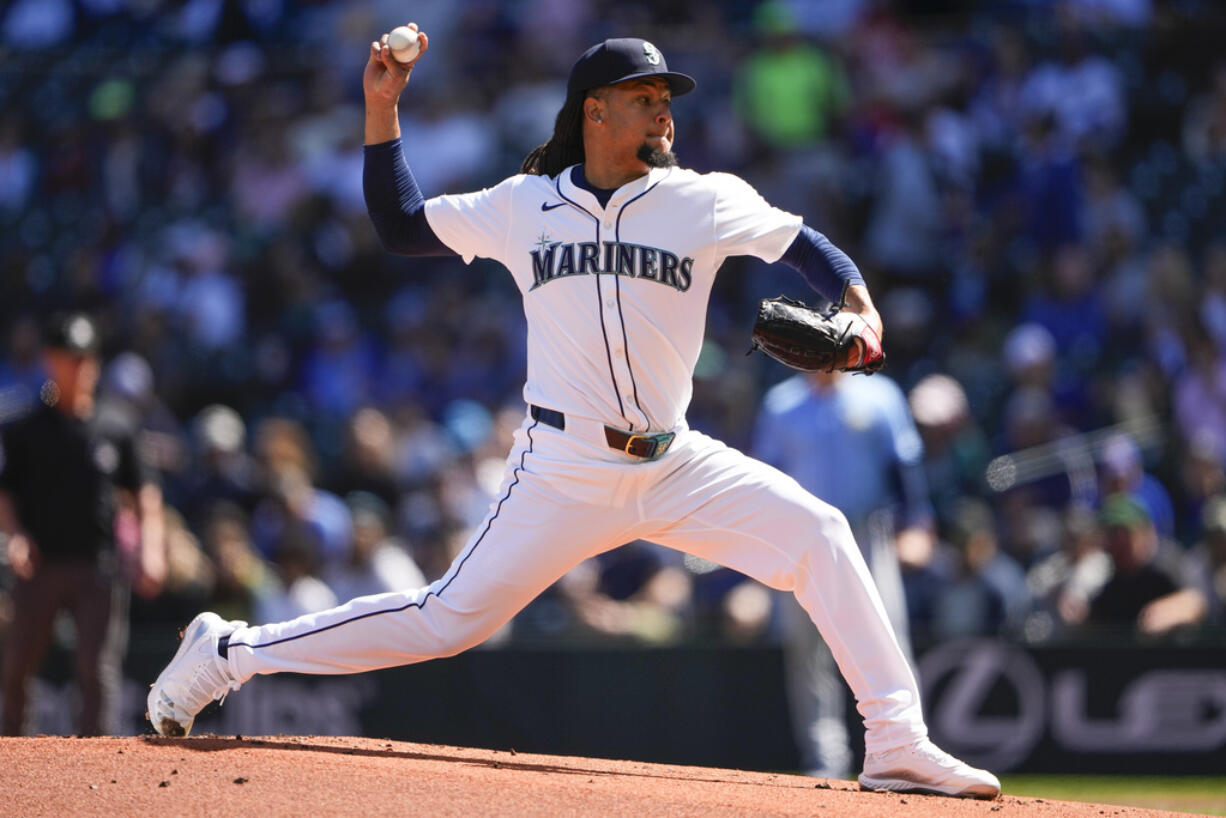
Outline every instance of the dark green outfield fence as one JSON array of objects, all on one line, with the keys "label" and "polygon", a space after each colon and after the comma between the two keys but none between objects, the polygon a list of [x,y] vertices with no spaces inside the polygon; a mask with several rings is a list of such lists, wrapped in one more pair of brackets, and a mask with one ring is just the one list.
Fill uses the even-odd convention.
[{"label": "dark green outfield fence", "polygon": [[[230,734],[319,734],[364,735],[422,742],[752,769],[795,769],[798,763],[787,718],[781,656],[778,648],[679,647],[666,649],[479,649],[453,658],[350,677],[259,676],[199,719],[196,731]],[[935,738],[950,751],[998,771],[1072,773],[1221,774],[1226,768],[1226,646],[1136,647],[1099,644],[1035,648],[995,640],[942,643],[921,653],[920,670],[929,722]],[[143,732],[144,693],[175,646],[173,636],[133,639],[124,693],[124,722],[131,733]],[[64,656],[53,656],[37,689],[37,730],[71,734],[72,693]]]}]

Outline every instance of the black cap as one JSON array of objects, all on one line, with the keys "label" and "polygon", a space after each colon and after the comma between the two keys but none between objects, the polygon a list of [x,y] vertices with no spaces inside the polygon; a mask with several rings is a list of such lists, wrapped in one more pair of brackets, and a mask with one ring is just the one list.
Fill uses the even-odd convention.
[{"label": "black cap", "polygon": [[568,95],[632,79],[651,77],[660,77],[667,81],[673,97],[688,93],[696,87],[696,80],[685,74],[669,71],[662,53],[652,43],[636,38],[614,38],[593,46],[583,53],[572,68],[568,83]]},{"label": "black cap", "polygon": [[97,352],[99,344],[98,332],[94,323],[86,314],[78,312],[58,313],[49,318],[43,341],[46,348],[61,350],[82,355],[92,355]]}]

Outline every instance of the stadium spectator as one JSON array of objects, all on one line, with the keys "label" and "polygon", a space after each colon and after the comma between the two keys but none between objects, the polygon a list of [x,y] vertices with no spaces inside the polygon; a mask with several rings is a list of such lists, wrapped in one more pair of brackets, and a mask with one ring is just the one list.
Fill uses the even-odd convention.
[{"label": "stadium spectator", "polygon": [[1160,537],[1171,541],[1175,535],[1175,516],[1170,494],[1160,481],[1145,469],[1140,449],[1132,437],[1123,431],[1108,436],[1102,443],[1099,454],[1101,496],[1106,497],[1119,493],[1127,494],[1143,506]]},{"label": "stadium spectator", "polygon": [[958,381],[946,374],[931,374],[920,380],[908,393],[908,404],[923,444],[925,476],[939,527],[952,522],[957,503],[962,497],[974,495],[982,491],[989,450],[989,441],[972,414],[966,392]]},{"label": "stadium spectator", "polygon": [[1199,590],[1206,602],[1205,623],[1219,632],[1226,627],[1226,494],[1219,494],[1206,501],[1203,512],[1203,537],[1191,550],[1187,556],[1185,567],[1185,575],[1188,585]]},{"label": "stadium spectator", "polygon": [[368,492],[354,491],[345,498],[353,519],[353,545],[346,560],[325,568],[322,577],[337,599],[346,600],[373,594],[426,586],[427,580],[408,552],[407,544],[390,535],[388,529],[392,518],[389,507],[378,497]]},{"label": "stadium spectator", "polygon": [[932,639],[941,640],[995,634],[1018,623],[1010,620],[1012,612],[1029,607],[1023,572],[1015,561],[1000,550],[996,524],[990,507],[981,500],[967,499],[959,504],[936,557],[928,567],[907,576],[908,603],[914,629]]},{"label": "stadium spectator", "polygon": [[1226,61],[1220,60],[1213,65],[1210,88],[1205,93],[1192,100],[1184,113],[1182,137],[1183,147],[1187,156],[1198,165],[1206,165],[1219,161],[1226,156]]},{"label": "stadium spectator", "polygon": [[133,599],[130,611],[132,619],[139,621],[182,622],[190,621],[194,610],[212,601],[216,582],[216,570],[197,537],[188,527],[183,517],[172,506],[165,509],[166,575],[160,594],[148,600],[138,596]]},{"label": "stadium spectator", "polygon": [[691,579],[680,563],[679,556],[646,542],[636,541],[585,561],[569,572],[556,587],[577,627],[602,637],[627,639],[639,643],[661,645],[675,642],[687,633],[687,615],[691,598]]},{"label": "stadium spectator", "polygon": [[400,501],[400,488],[393,466],[396,449],[396,429],[385,413],[376,408],[367,406],[360,409],[350,416],[345,424],[344,443],[338,466],[329,473],[328,488],[338,496],[349,496],[353,491],[372,494],[393,512]]},{"label": "stadium spectator", "polygon": [[[995,446],[997,454],[1017,458],[1033,455],[1035,451],[1052,449],[1071,436],[1073,430],[1059,419],[1054,399],[1049,392],[1039,387],[1023,386],[1009,395],[1002,412],[1000,437]],[[1072,463],[1057,461],[1050,467],[1032,476],[1028,482],[1010,490],[1021,499],[1014,501],[1027,506],[1039,506],[1052,509],[1061,508],[1073,499],[1092,499],[1096,484],[1092,458],[1088,456]],[[1073,470],[1069,466],[1081,466]]]},{"label": "stadium spectator", "polygon": [[281,531],[273,547],[273,564],[279,583],[275,590],[260,596],[255,600],[254,621],[259,623],[291,620],[301,615],[331,608],[339,604],[337,597],[320,577],[321,567],[320,550],[316,533],[305,525],[294,521]]},{"label": "stadium spectator", "polygon": [[1184,248],[1172,242],[1165,242],[1152,249],[1147,258],[1145,301],[1143,323],[1150,348],[1150,355],[1172,376],[1176,376],[1185,365],[1192,353],[1190,349],[1196,342],[1188,338],[1191,333],[1213,335],[1199,322],[1198,287],[1190,256]]},{"label": "stadium spectator", "polygon": [[1107,330],[1102,305],[1102,296],[1095,279],[1090,257],[1082,243],[1062,244],[1052,255],[1046,285],[1027,302],[1022,313],[1025,320],[1043,326],[1051,333],[1062,365],[1071,368],[1083,379],[1103,353]]},{"label": "stadium spectator", "polygon": [[1024,216],[1020,236],[1040,253],[1049,254],[1063,246],[1077,246],[1082,234],[1080,216],[1082,212],[1083,176],[1079,157],[1058,135],[1056,122],[1050,113],[1034,115],[1025,122],[1019,151],[1014,158],[1018,172],[1017,188]]},{"label": "stadium spectator", "polygon": [[787,3],[776,1],[759,4],[753,13],[754,27],[760,44],[744,58],[733,88],[734,103],[756,140],[768,149],[785,152],[797,149],[812,149],[829,134],[834,122],[848,104],[849,90],[839,58],[802,37]]},{"label": "stadium spectator", "polygon": [[7,336],[8,346],[5,357],[0,359],[0,424],[7,422],[36,404],[40,388],[46,377],[42,362],[40,332],[36,319],[30,313],[21,313],[12,323]]},{"label": "stadium spectator", "polygon": [[1061,548],[1032,567],[1027,573],[1027,584],[1034,598],[1036,608],[1027,619],[1024,634],[1029,641],[1040,641],[1064,634],[1085,622],[1089,612],[1089,603],[1111,576],[1112,562],[1103,549],[1103,533],[1094,511],[1085,506],[1073,505],[1066,509],[1062,522]]},{"label": "stadium spectator", "polygon": [[1002,347],[1005,369],[1009,377],[1009,388],[1013,392],[1026,388],[1039,390],[1051,396],[1056,413],[1061,421],[1073,427],[1089,421],[1088,412],[1087,384],[1079,372],[1058,356],[1060,345],[1049,328],[1033,320],[1018,323],[1005,337]]},{"label": "stadium spectator", "polygon": [[942,211],[941,194],[929,160],[922,121],[918,111],[906,110],[901,113],[901,123],[880,135],[881,153],[877,174],[878,189],[866,229],[865,242],[869,260],[887,274],[891,283],[937,290],[942,226],[941,217]]},{"label": "stadium spectator", "polygon": [[1126,494],[1114,494],[1104,502],[1098,518],[1105,531],[1105,549],[1113,564],[1112,577],[1091,600],[1087,625],[1112,628],[1119,632],[1158,636],[1180,627],[1198,623],[1206,616],[1207,601],[1200,591],[1186,585],[1179,550],[1159,537],[1144,506]]},{"label": "stadium spectator", "polygon": [[113,414],[126,419],[136,427],[136,443],[143,462],[152,470],[168,501],[179,501],[180,487],[189,462],[187,442],[180,423],[157,393],[152,369],[142,356],[126,350],[115,356],[102,371],[97,411],[103,416]]},{"label": "stadium spectator", "polygon": [[1226,240],[1218,239],[1211,242],[1204,252],[1203,263],[1204,290],[1199,311],[1201,321],[1220,349],[1226,349]]},{"label": "stadium spectator", "polygon": [[192,436],[194,447],[193,465],[186,480],[182,510],[195,530],[203,532],[207,525],[206,520],[213,507],[220,502],[232,503],[249,513],[255,508],[263,484],[258,466],[246,451],[246,426],[238,412],[227,406],[213,403],[201,410],[192,421]]},{"label": "stadium spectator", "polygon": [[305,394],[316,411],[330,417],[333,422],[349,416],[370,400],[373,391],[374,357],[371,345],[359,327],[352,307],[347,302],[331,302],[320,306],[316,313],[315,344],[303,368],[303,384]]},{"label": "stadium spectator", "polygon": [[1115,167],[1102,155],[1092,156],[1084,167],[1086,192],[1081,219],[1084,228],[1087,247],[1097,258],[1121,247],[1132,248],[1144,237],[1146,228],[1145,214],[1139,199],[1121,183]]},{"label": "stadium spectator", "polygon": [[334,494],[316,487],[313,482],[316,459],[305,430],[299,423],[283,418],[269,418],[262,422],[256,432],[256,452],[266,480],[264,496],[252,513],[251,530],[254,545],[266,559],[276,560],[278,544],[288,529],[302,526],[314,533],[316,553],[314,558],[329,563],[346,559],[352,540],[352,520],[342,500]]},{"label": "stadium spectator", "polygon": [[0,212],[18,213],[25,205],[34,187],[36,177],[37,165],[35,152],[25,145],[22,136],[22,123],[16,115],[6,114],[0,118]]},{"label": "stadium spectator", "polygon": [[1190,440],[1177,449],[1176,460],[1180,464],[1176,494],[1179,500],[1177,510],[1177,541],[1184,545],[1198,542],[1204,534],[1202,527],[1206,519],[1205,511],[1208,501],[1216,495],[1226,494],[1226,460],[1217,440],[1211,437]]},{"label": "stadium spectator", "polygon": [[1113,147],[1121,137],[1126,121],[1127,110],[1122,73],[1112,61],[1090,49],[1090,33],[1079,25],[1066,25],[1060,36],[1058,60],[1045,60],[1030,72],[1022,89],[1022,104],[1033,116],[1052,116],[1061,141],[1070,146],[1094,144],[1108,148]]},{"label": "stadium spectator", "polygon": [[1187,366],[1172,379],[1171,406],[1175,427],[1184,440],[1205,443],[1211,441],[1216,451],[1226,451],[1226,354],[1220,351],[1209,335],[1193,319],[1192,326],[1183,328],[1187,346]]},{"label": "stadium spectator", "polygon": [[232,503],[223,500],[217,502],[205,513],[200,528],[203,533],[202,544],[205,553],[215,567],[216,575],[210,607],[232,618],[244,621],[255,621],[257,605],[278,590],[271,566],[262,559],[252,544],[248,530],[248,518],[244,510]]}]

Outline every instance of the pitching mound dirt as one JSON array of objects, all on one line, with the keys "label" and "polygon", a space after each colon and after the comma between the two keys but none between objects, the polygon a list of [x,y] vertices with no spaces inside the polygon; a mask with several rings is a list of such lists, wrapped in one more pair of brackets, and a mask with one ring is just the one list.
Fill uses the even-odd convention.
[{"label": "pitching mound dirt", "polygon": [[141,737],[80,739],[49,737],[0,739],[0,814],[18,816],[104,816],[281,815],[363,816],[392,815],[469,816],[788,816],[973,816],[1047,818],[1118,816],[1174,816],[1178,813],[1005,796],[993,802],[862,792],[852,782],[819,780],[789,775],[460,748],[360,738],[296,737],[253,738],[204,736],[182,739]]}]

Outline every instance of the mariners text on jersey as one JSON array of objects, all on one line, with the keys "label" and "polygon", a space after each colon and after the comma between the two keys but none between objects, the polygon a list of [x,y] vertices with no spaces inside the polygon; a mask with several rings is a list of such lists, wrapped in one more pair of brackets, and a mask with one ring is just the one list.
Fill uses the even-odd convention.
[{"label": "mariners text on jersey", "polygon": [[532,290],[555,279],[569,276],[608,273],[659,282],[683,292],[690,288],[694,259],[690,257],[679,258],[676,254],[659,248],[621,242],[587,242],[571,243],[553,242],[543,233],[536,244],[537,249],[531,251],[533,278]]}]

